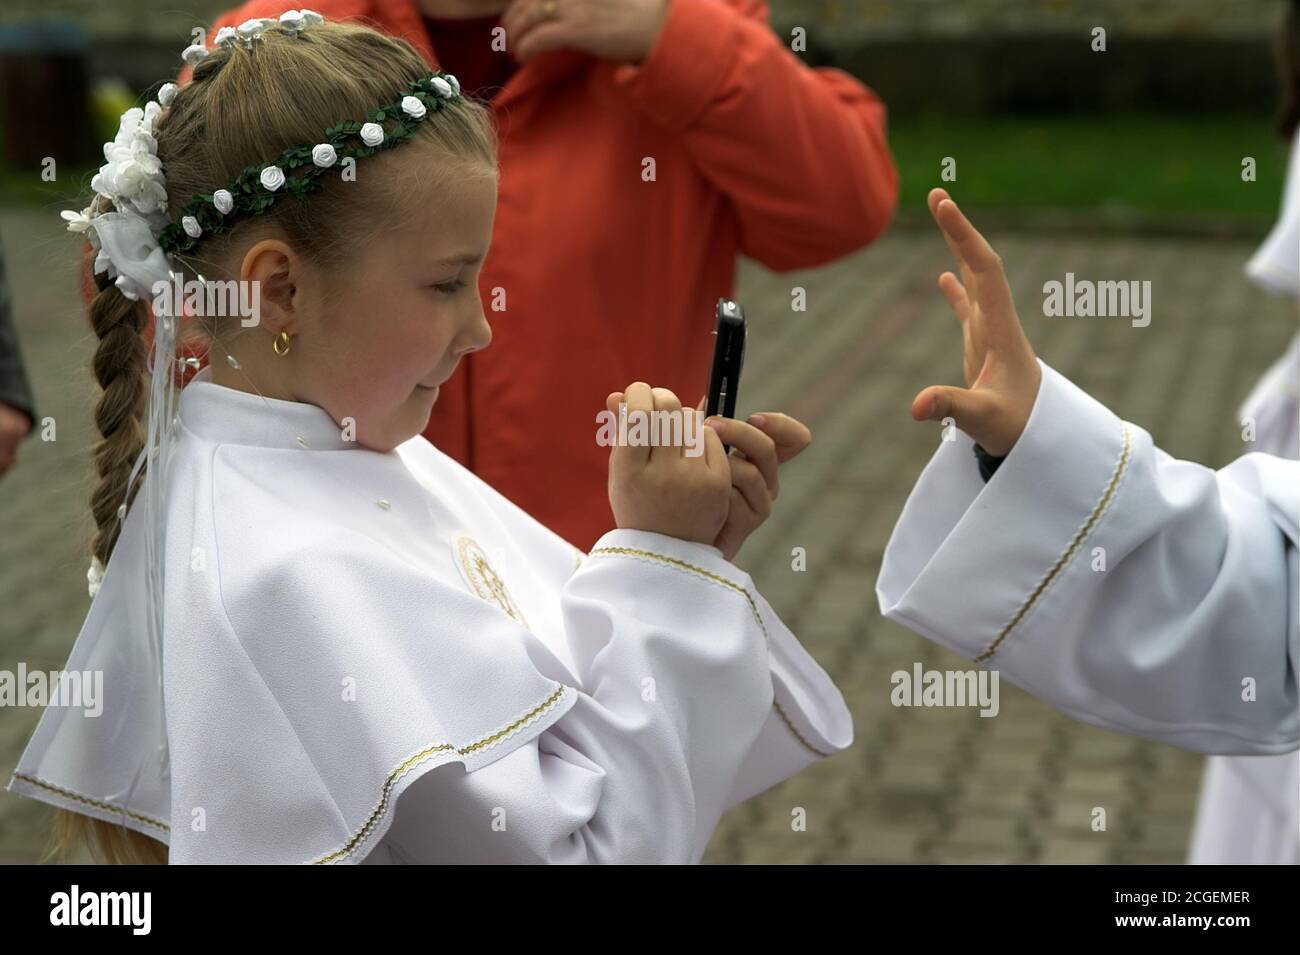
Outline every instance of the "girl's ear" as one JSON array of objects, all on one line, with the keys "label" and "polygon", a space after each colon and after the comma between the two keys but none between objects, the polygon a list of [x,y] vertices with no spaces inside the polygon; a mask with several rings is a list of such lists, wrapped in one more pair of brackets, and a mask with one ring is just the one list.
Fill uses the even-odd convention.
[{"label": "girl's ear", "polygon": [[261,313],[259,321],[272,331],[286,329],[293,333],[298,299],[297,281],[300,277],[299,260],[288,245],[278,240],[264,240],[257,243],[246,252],[241,267],[240,278],[242,282],[256,283]]}]

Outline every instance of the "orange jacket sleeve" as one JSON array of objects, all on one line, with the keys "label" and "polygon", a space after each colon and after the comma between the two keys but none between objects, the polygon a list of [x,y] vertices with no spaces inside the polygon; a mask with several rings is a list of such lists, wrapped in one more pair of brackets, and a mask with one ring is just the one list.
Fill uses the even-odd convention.
[{"label": "orange jacket sleeve", "polygon": [[897,203],[897,173],[886,141],[886,107],[869,89],[841,70],[806,67],[769,28],[767,4],[759,0],[669,0],[665,23],[654,47],[640,66],[624,65],[615,71],[615,79],[650,118],[680,135],[703,174],[733,201],[741,223],[741,251],[777,271],[816,266],[864,246],[886,229]]}]

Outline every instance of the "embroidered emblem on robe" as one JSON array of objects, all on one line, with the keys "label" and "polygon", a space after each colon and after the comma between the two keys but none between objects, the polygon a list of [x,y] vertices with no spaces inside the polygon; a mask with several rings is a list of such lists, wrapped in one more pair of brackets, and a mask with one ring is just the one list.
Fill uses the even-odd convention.
[{"label": "embroidered emblem on robe", "polygon": [[521,611],[511,596],[505,583],[489,562],[481,547],[470,537],[462,536],[456,539],[455,549],[462,572],[474,593],[480,598],[494,604],[526,628],[528,624]]}]

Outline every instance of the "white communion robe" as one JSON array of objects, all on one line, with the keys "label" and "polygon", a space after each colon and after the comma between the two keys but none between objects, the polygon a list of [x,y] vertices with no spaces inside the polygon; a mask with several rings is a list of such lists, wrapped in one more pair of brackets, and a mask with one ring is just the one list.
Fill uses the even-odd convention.
[{"label": "white communion robe", "polygon": [[1041,361],[1042,383],[1024,433],[986,485],[980,477],[968,435],[942,442],[913,490],[887,546],[876,589],[882,614],[951,649],[1001,672],[1008,680],[1080,721],[1198,751],[1225,754],[1275,754],[1296,750],[1300,743],[1296,664],[1300,655],[1300,463],[1254,452],[1217,471],[1173,458],[1154,446],[1149,433],[1121,419]]},{"label": "white communion robe", "polygon": [[211,383],[207,368],[180,393],[180,425],[168,473],[162,698],[149,692],[139,508],[132,508],[66,669],[104,671],[104,712],[96,718],[73,706],[47,707],[8,787],[10,791],[136,829],[168,844],[174,863],[699,862],[722,813],[853,742],[852,720],[841,693],[742,572],[712,547],[644,531],[612,530],[585,556],[419,436],[383,455],[351,443],[323,408],[261,397]]},{"label": "white communion robe", "polygon": [[[1206,763],[1199,804],[1191,835],[1188,862],[1194,864],[1300,864],[1300,751],[1274,756],[1211,756]],[[1300,332],[1296,333],[1285,352],[1262,377],[1240,409],[1239,419],[1252,421],[1256,431],[1250,449],[1292,459],[1300,458]],[[1293,136],[1281,217],[1245,268],[1248,275],[1261,286],[1291,298],[1293,307],[1300,298],[1300,127]]]}]

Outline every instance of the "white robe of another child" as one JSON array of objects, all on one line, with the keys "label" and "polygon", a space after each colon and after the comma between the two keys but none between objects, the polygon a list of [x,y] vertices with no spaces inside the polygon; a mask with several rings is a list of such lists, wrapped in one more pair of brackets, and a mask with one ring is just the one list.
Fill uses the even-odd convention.
[{"label": "white robe of another child", "polygon": [[876,590],[885,616],[991,669],[1067,714],[1090,724],[1208,753],[1257,755],[1291,752],[1300,745],[1296,663],[1300,657],[1300,463],[1254,452],[1217,471],[1164,454],[1142,428],[1122,420],[1044,363],[1042,383],[1024,433],[987,484],[980,478],[969,437],[956,430],[941,444],[914,487],[887,546]]},{"label": "white robe of another child", "polygon": [[163,701],[150,688],[140,509],[133,507],[66,668],[104,671],[104,712],[96,718],[75,707],[48,706],[7,787],[13,792],[136,829],[168,844],[176,863],[534,862],[699,862],[723,812],[853,742],[852,721],[841,694],[742,572],[712,547],[633,529],[610,531],[584,556],[419,436],[384,454],[360,448],[320,407],[256,396],[212,383],[207,368],[184,389],[168,481]]},{"label": "white robe of another child", "polygon": [[[1212,756],[1207,760],[1197,814],[1193,827],[1188,861],[1193,864],[1300,864],[1300,751],[1276,756]],[[1300,458],[1300,333],[1295,334],[1283,356],[1269,368],[1240,409],[1240,420],[1253,423],[1254,440],[1249,449],[1292,459]],[[1247,274],[1261,286],[1290,298],[1293,307],[1300,303],[1300,128],[1292,143],[1281,218],[1247,266]]]}]

